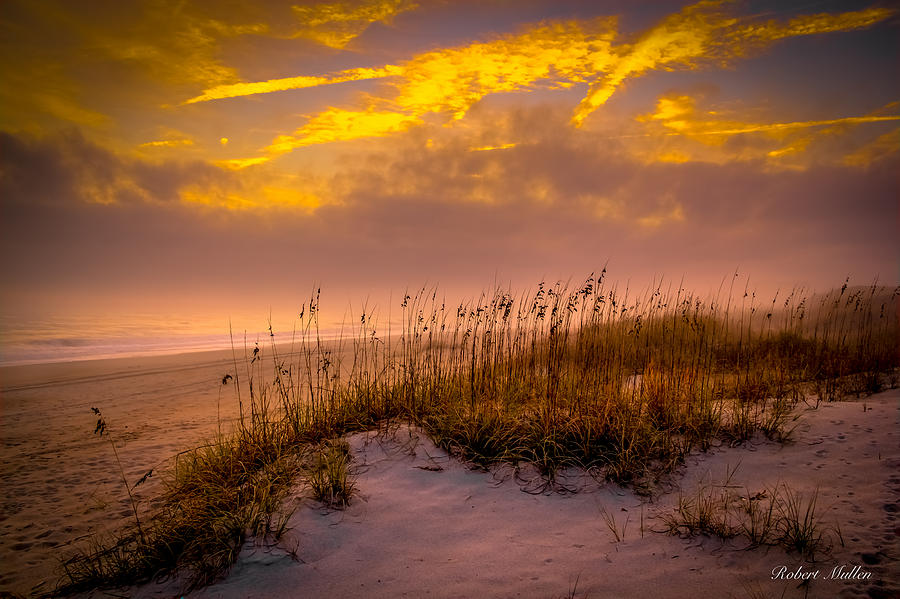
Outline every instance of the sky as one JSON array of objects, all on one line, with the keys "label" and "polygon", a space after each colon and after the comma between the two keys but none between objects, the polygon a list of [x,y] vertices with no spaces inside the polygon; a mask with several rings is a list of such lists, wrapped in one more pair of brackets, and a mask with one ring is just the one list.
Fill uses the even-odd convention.
[{"label": "sky", "polygon": [[521,289],[546,281],[582,280],[606,266],[611,278],[643,286],[655,278],[709,290],[736,271],[766,292],[796,285],[825,289],[851,282],[897,284],[900,121],[900,5],[895,2],[803,1],[351,0],[221,1],[5,0],[0,8],[0,328],[9,331],[137,330],[149,322],[174,329],[219,330],[238,315],[289,318],[318,286],[332,321],[366,303],[386,313],[408,289],[434,285],[450,297],[463,297],[495,284]]}]

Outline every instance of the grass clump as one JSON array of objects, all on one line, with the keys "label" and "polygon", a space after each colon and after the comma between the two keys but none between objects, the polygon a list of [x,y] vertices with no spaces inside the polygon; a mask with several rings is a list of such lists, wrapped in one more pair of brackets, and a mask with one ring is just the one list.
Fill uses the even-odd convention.
[{"label": "grass clump", "polygon": [[276,540],[284,533],[289,513],[282,512],[283,501],[299,470],[299,459],[296,454],[281,451],[270,443],[262,446],[260,440],[238,434],[178,456],[176,463],[165,479],[161,507],[140,525],[126,529],[110,539],[95,539],[63,563],[65,580],[57,592],[66,593],[106,586],[124,586],[185,572],[185,591],[210,583],[227,570],[237,557],[248,535]]},{"label": "grass clump", "polygon": [[605,506],[600,506],[600,514],[603,521],[612,534],[616,544],[625,540],[627,526],[630,519],[630,514],[626,513],[625,519],[620,528],[615,514],[609,511]]},{"label": "grass clump", "polygon": [[783,495],[778,503],[778,517],[775,527],[778,543],[790,550],[795,550],[810,560],[814,560],[817,553],[830,551],[833,544],[832,536],[840,537],[839,529],[835,526],[825,527],[817,510],[818,488],[806,499],[802,494],[793,491],[785,485],[783,489]]},{"label": "grass clump", "polygon": [[349,445],[344,439],[328,441],[321,450],[317,452],[311,465],[308,466],[305,475],[315,499],[332,508],[342,508],[348,505],[355,489],[354,477],[351,475],[349,466],[351,458]]},{"label": "grass clump", "polygon": [[679,497],[677,507],[670,513],[664,514],[662,519],[669,533],[684,536],[706,535],[726,539],[744,538],[748,548],[763,546],[781,546],[790,551],[795,551],[809,561],[814,561],[817,555],[830,553],[836,539],[842,539],[837,525],[825,525],[818,509],[818,488],[807,496],[783,484],[752,494],[745,488],[742,493],[730,483],[730,474],[724,484],[713,485],[703,481],[692,495]]},{"label": "grass clump", "polygon": [[666,525],[669,533],[687,536],[707,535],[730,539],[738,535],[740,529],[734,517],[734,505],[741,502],[742,498],[731,490],[731,481],[734,471],[727,473],[725,482],[720,485],[713,485],[706,481],[700,482],[694,494],[686,496],[680,493],[677,506],[674,512],[663,516],[663,521]]}]

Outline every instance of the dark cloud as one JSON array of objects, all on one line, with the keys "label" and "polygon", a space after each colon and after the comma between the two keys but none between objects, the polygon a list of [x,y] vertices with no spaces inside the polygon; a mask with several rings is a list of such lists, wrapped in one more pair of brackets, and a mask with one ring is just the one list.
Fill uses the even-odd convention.
[{"label": "dark cloud", "polygon": [[177,200],[179,189],[188,184],[207,185],[229,179],[231,174],[202,162],[181,163],[175,162],[152,163],[136,158],[125,158],[88,141],[75,128],[63,133],[36,139],[0,131],[0,189],[4,206],[22,204],[113,202],[132,203],[139,201],[168,203]]}]

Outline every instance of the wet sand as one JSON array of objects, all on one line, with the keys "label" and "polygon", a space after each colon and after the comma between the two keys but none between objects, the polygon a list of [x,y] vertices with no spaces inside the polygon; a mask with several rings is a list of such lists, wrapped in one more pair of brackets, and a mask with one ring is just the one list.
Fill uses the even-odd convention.
[{"label": "wet sand", "polygon": [[[90,408],[99,407],[109,425],[127,481],[133,484],[150,469],[162,466],[179,451],[197,445],[216,433],[216,405],[221,391],[222,416],[226,422],[238,413],[232,388],[222,388],[221,379],[226,371],[234,371],[230,350],[144,358],[128,358],[0,368],[0,417],[2,500],[0,523],[0,589],[26,594],[54,588],[58,559],[74,539],[113,529],[133,516],[112,448],[106,440],[93,433],[97,419]],[[150,498],[160,485],[153,476],[137,490],[140,498]]]}]

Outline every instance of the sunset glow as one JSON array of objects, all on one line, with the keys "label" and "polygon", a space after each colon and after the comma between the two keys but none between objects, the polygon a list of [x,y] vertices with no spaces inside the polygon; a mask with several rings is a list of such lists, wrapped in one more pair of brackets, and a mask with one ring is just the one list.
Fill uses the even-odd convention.
[{"label": "sunset glow", "polygon": [[899,15],[890,3],[730,1],[661,2],[354,0],[311,2],[37,2],[11,0],[1,11],[3,69],[0,78],[0,190],[3,264],[1,297],[8,339],[49,320],[74,332],[77,317],[122,321],[140,313],[191,320],[190,314],[207,313],[214,333],[240,314],[264,321],[270,312],[287,322],[314,287],[331,297],[333,323],[367,299],[387,315],[405,288],[436,285],[455,298],[493,284],[527,286],[545,279],[583,277],[607,264],[617,280],[672,279],[711,289],[736,270],[771,290],[796,284],[825,289],[843,281],[896,283],[900,86],[896,76]]}]

